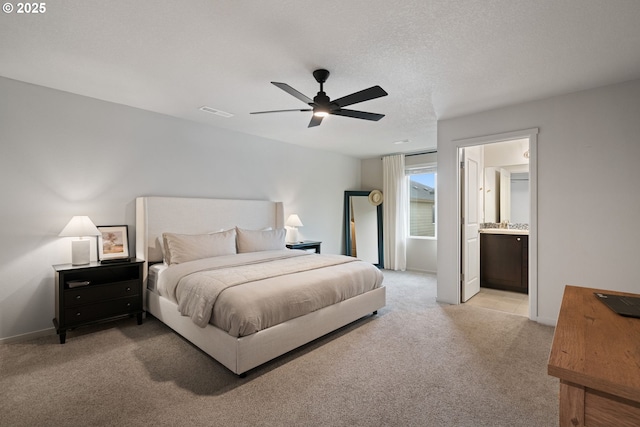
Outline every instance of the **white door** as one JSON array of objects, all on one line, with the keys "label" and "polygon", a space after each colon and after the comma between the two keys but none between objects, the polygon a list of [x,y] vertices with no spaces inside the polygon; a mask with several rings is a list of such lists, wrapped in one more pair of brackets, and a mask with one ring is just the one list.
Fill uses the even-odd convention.
[{"label": "white door", "polygon": [[461,297],[461,302],[465,302],[479,292],[480,288],[480,252],[479,229],[480,221],[479,217],[480,175],[480,147],[469,147],[462,150],[462,160],[461,165],[463,169],[461,173],[462,183],[461,200],[462,210],[461,214],[462,236]]}]

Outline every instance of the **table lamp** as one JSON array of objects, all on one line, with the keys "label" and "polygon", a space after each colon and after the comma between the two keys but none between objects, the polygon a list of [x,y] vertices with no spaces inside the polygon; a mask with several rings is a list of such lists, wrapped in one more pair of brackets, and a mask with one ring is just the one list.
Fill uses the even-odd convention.
[{"label": "table lamp", "polygon": [[297,227],[302,227],[303,225],[298,215],[296,214],[292,214],[286,219],[285,226],[289,227],[289,243],[293,243],[297,242],[298,238],[298,232]]},{"label": "table lamp", "polygon": [[90,239],[84,239],[84,237],[91,236],[96,236],[100,235],[100,232],[90,219],[88,216],[73,216],[72,218],[59,234],[60,237],[79,237],[79,240],[72,240],[72,265],[85,265],[90,263]]}]

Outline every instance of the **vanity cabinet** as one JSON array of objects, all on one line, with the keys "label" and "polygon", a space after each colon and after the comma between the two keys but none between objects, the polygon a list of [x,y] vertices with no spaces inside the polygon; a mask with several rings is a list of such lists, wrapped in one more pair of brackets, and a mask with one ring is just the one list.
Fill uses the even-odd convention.
[{"label": "vanity cabinet", "polygon": [[489,288],[528,293],[528,235],[498,234],[481,233],[480,238],[480,286]]}]

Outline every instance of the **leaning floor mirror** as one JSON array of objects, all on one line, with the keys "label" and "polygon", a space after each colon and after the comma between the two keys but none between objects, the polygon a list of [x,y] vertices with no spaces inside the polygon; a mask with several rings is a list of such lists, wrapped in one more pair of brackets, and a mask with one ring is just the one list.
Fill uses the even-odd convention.
[{"label": "leaning floor mirror", "polygon": [[344,229],[346,254],[371,263],[381,268],[383,264],[382,209],[382,194],[378,191],[345,191],[344,200]]}]

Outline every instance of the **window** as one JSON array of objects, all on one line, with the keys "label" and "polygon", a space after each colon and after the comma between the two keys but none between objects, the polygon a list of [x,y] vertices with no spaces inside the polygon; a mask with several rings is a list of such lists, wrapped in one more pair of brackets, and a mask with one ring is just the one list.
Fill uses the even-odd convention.
[{"label": "window", "polygon": [[431,166],[407,169],[409,192],[409,237],[436,237],[436,183],[437,175],[435,165]]}]

